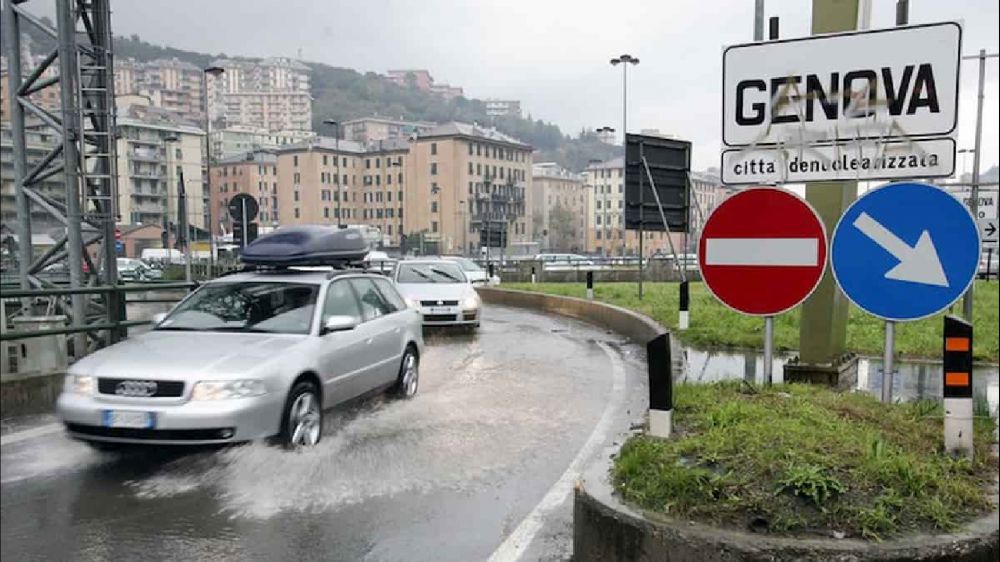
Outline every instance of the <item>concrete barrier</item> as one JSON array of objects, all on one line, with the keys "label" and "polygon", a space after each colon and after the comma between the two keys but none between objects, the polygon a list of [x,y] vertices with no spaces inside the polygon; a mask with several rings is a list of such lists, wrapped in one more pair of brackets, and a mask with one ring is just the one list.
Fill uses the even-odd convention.
[{"label": "concrete barrier", "polygon": [[[615,494],[609,478],[612,460],[617,452],[616,447],[602,452],[577,482],[574,501],[574,562],[777,562],[810,560],[943,562],[947,561],[994,562],[1000,557],[1000,515],[996,510],[967,524],[955,533],[931,535],[912,535],[890,541],[874,542],[852,539],[779,537],[711,526],[686,520],[680,521],[642,512],[623,503]],[[642,344],[667,331],[648,317],[616,306],[575,298],[496,288],[478,288],[485,303],[533,309],[574,318],[604,327]],[[995,507],[1000,501],[995,485],[988,495]]]},{"label": "concrete barrier", "polygon": [[556,296],[535,292],[521,291],[490,287],[476,288],[485,303],[534,309],[582,320],[605,328],[620,334],[644,346],[649,340],[667,332],[665,328],[646,316],[617,306],[577,298]]}]

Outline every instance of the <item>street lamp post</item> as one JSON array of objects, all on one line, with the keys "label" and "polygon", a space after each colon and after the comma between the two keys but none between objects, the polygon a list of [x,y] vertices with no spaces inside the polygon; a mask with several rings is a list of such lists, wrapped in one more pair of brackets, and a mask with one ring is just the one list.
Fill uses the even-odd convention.
[{"label": "street lamp post", "polygon": [[341,182],[340,163],[339,145],[340,131],[340,123],[332,119],[324,119],[323,123],[329,125],[333,126],[334,130],[335,146],[335,161],[337,178],[336,182],[337,190],[337,222],[338,228],[342,228],[342,211],[343,187]]},{"label": "street lamp post", "polygon": [[[627,125],[627,69],[630,64],[635,65],[639,64],[639,59],[628,54],[623,54],[618,57],[610,59],[611,66],[622,65],[623,73],[623,168],[624,170],[626,145]],[[621,254],[624,258],[626,247],[626,243],[624,213],[624,205],[622,208],[620,225],[622,242],[621,249]]]},{"label": "street lamp post", "polygon": [[211,115],[208,92],[208,76],[218,77],[226,71],[222,68],[217,66],[209,66],[203,70],[202,81],[204,101],[205,121],[205,191],[203,199],[207,196],[208,203],[206,217],[209,236],[209,257],[207,277],[211,278],[213,274],[215,255],[215,241],[212,206],[211,187]]}]

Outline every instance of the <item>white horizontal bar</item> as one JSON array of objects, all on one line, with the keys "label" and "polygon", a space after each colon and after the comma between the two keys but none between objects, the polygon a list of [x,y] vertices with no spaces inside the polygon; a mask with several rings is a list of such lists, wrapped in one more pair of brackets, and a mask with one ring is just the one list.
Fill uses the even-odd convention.
[{"label": "white horizontal bar", "polygon": [[814,266],[818,264],[818,240],[814,238],[711,238],[706,241],[706,251],[705,264],[712,266]]}]

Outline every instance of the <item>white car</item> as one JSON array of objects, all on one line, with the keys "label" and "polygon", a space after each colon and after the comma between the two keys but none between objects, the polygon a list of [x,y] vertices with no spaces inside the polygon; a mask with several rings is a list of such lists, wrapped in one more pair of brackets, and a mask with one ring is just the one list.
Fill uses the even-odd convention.
[{"label": "white car", "polygon": [[572,270],[576,269],[585,270],[599,269],[591,259],[577,254],[547,253],[543,253],[535,256],[534,260],[540,262],[543,268],[547,271]]},{"label": "white car", "polygon": [[466,277],[474,286],[479,285],[498,285],[501,279],[496,275],[490,276],[487,270],[486,270],[468,258],[457,256],[444,256],[442,259],[453,262],[459,265]]},{"label": "white car", "polygon": [[481,313],[481,300],[459,265],[452,261],[441,259],[402,260],[396,267],[393,278],[400,293],[406,300],[409,306],[420,311],[425,326],[465,326],[473,328],[479,328]]}]

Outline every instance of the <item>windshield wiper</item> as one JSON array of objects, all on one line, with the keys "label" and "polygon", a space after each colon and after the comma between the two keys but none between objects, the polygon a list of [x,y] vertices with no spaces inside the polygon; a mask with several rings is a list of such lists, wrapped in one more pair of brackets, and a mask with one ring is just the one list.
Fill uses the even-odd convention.
[{"label": "windshield wiper", "polygon": [[447,278],[455,282],[461,282],[461,279],[452,275],[445,271],[434,268],[430,268],[430,271]]},{"label": "windshield wiper", "polygon": [[154,328],[154,330],[159,331],[201,331],[201,328],[197,328],[181,326],[159,326]]},{"label": "windshield wiper", "polygon": [[410,271],[427,280],[431,282],[432,283],[437,283],[437,282],[433,277],[428,275],[417,269],[411,269]]},{"label": "windshield wiper", "polygon": [[234,332],[257,333],[275,333],[274,331],[256,327],[246,326],[235,327],[233,326],[224,326],[220,327],[208,329],[211,331],[224,332]]}]

